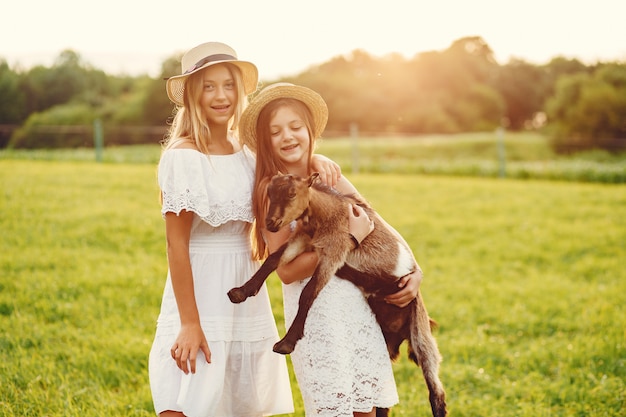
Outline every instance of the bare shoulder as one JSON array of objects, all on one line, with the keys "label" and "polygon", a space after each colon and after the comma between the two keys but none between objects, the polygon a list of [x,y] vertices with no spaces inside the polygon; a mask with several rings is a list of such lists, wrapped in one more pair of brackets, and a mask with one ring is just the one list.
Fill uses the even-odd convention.
[{"label": "bare shoulder", "polygon": [[194,141],[193,141],[189,139],[178,139],[174,141],[173,141],[169,148],[170,149],[189,149],[198,151],[198,149]]},{"label": "bare shoulder", "polygon": [[338,181],[335,187],[335,189],[339,192],[343,194],[358,194],[357,190],[353,185],[345,176],[341,176]]}]

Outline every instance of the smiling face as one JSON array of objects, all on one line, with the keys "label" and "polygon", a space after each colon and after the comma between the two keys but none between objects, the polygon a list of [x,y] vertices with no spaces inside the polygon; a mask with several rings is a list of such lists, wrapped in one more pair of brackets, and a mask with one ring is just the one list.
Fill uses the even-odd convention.
[{"label": "smiling face", "polygon": [[202,71],[200,75],[201,79],[201,90],[199,103],[205,116],[209,126],[226,125],[234,114],[237,103],[237,88],[235,80],[229,68],[225,65],[218,64],[209,67]]},{"label": "smiling face", "polygon": [[276,109],[270,120],[270,131],[272,150],[274,156],[281,160],[290,173],[295,173],[302,176],[307,175],[308,163],[310,154],[311,140],[307,126],[303,117],[292,107],[284,105]]}]

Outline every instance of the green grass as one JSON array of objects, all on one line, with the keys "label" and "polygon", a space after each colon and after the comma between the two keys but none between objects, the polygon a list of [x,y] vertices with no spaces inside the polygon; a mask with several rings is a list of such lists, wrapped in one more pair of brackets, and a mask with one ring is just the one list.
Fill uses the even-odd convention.
[{"label": "green grass", "polygon": [[[622,185],[553,181],[417,175],[348,174],[350,179],[388,221],[406,237],[426,274],[421,288],[430,313],[441,325],[435,333],[444,359],[440,373],[447,390],[451,416],[622,416],[626,405],[626,221],[626,188]],[[0,160],[0,334],[0,416],[152,416],[153,412],[147,376],[147,361],[166,272],[163,222],[159,214],[155,164],[97,163],[86,161],[4,160]],[[426,390],[420,370],[403,358],[394,367],[401,402],[394,410],[394,416],[430,416]],[[268,280],[275,313],[282,333],[282,309],[278,279]],[[303,417],[301,401],[294,381],[297,417]]]},{"label": "green grass", "polygon": [[338,162],[346,172],[393,173],[490,177],[494,178],[501,177],[524,179],[528,178],[609,183],[626,183],[626,153],[614,155],[601,151],[581,153],[569,156],[557,156],[551,150],[544,136],[536,133],[505,133],[501,136],[493,132],[453,135],[429,135],[417,137],[360,138],[356,141],[346,138],[322,140],[318,151]]},{"label": "green grass", "polygon": [[[569,156],[558,156],[552,152],[545,137],[539,133],[519,132],[508,132],[500,134],[492,132],[451,135],[428,135],[413,137],[361,137],[356,140],[349,138],[333,138],[320,141],[319,151],[338,162],[347,173],[389,173],[456,176],[501,177],[523,179],[541,179],[609,183],[626,183],[626,153],[612,154],[602,151],[585,152]],[[93,161],[97,157],[94,149],[81,148],[54,150],[0,150],[0,159],[55,160],[74,160]],[[160,150],[159,145],[139,145],[139,146],[105,147],[100,157],[104,162],[125,163],[147,163],[154,164],[158,161]]]}]

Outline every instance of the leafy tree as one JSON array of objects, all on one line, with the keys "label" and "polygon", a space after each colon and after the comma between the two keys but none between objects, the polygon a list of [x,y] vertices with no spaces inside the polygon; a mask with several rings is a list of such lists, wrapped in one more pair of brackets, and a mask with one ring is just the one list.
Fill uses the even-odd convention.
[{"label": "leafy tree", "polygon": [[496,90],[485,84],[475,83],[470,85],[463,100],[454,101],[450,99],[450,114],[457,120],[463,131],[485,131],[492,130],[499,126],[504,112],[504,104],[501,96]]},{"label": "leafy tree", "polygon": [[80,93],[87,90],[85,76],[85,71],[80,56],[76,53],[70,50],[64,50],[58,57],[51,68],[47,68],[42,66],[37,66],[32,69],[26,74],[22,87],[26,94],[27,98],[27,109],[29,113],[40,111],[67,102]]},{"label": "leafy tree", "polygon": [[[149,101],[145,96],[151,91],[150,87],[154,84],[154,80],[146,75],[133,79],[132,88],[126,89],[114,99],[107,100],[99,109],[100,117],[104,124],[105,142],[109,145],[120,145],[146,143],[160,143],[166,131],[164,120],[159,123],[145,123],[145,116],[146,105]],[[163,90],[160,95],[167,96]]]},{"label": "leafy tree", "polygon": [[[502,100],[495,87],[494,80],[498,67],[493,57],[493,53],[481,37],[466,37],[456,41],[446,50],[442,52],[433,51],[420,54],[410,63],[411,76],[416,84],[415,93],[420,98],[419,102],[410,107],[413,112],[407,116],[418,124],[414,127],[417,131],[446,133],[489,129],[499,125],[504,110]],[[429,121],[427,117],[434,117],[434,121]],[[420,111],[420,105],[424,110]]]},{"label": "leafy tree", "polygon": [[[292,82],[310,87],[322,94],[330,110],[327,132],[347,132],[355,121],[362,133],[452,133],[493,129],[503,123],[512,129],[522,129],[539,114],[546,110],[547,98],[553,96],[548,111],[555,146],[567,146],[563,149],[620,146],[616,139],[624,136],[623,98],[624,66],[617,64],[598,64],[588,67],[576,60],[557,57],[544,66],[536,66],[516,59],[501,67],[495,60],[493,51],[481,37],[473,36],[458,39],[445,50],[420,53],[408,60],[396,53],[377,59],[361,49],[333,58],[292,77],[275,80]],[[165,78],[179,73],[180,55],[173,56],[164,61],[159,78],[110,76],[84,62],[77,53],[67,49],[61,53],[50,68],[39,66],[18,74],[0,60],[0,123],[21,123],[31,116],[12,142],[13,146],[66,146],[77,141],[42,135],[40,127],[44,121],[55,126],[77,123],[89,130],[95,116],[103,120],[106,143],[156,143],[163,137],[167,122],[173,115],[174,106],[165,95]],[[0,132],[0,147],[4,143]]]},{"label": "leafy tree", "polygon": [[24,107],[25,98],[24,94],[20,89],[19,81],[20,79],[19,75],[10,69],[6,61],[0,59],[0,97],[3,97],[0,101],[0,124],[12,124],[21,122],[25,116]]},{"label": "leafy tree", "polygon": [[[24,94],[19,87],[19,75],[11,70],[5,60],[0,60],[0,125],[15,125],[21,123],[26,116],[24,106],[25,98]],[[11,132],[8,126],[0,129],[0,148],[5,147],[8,142]]]},{"label": "leafy tree", "polygon": [[560,56],[558,56],[553,58],[545,65],[541,67],[546,71],[546,75],[549,79],[549,83],[553,89],[549,92],[550,96],[554,92],[554,88],[557,80],[563,76],[570,75],[574,75],[580,73],[585,73],[590,74],[594,71],[592,67],[588,67],[577,59],[570,59]]},{"label": "leafy tree", "polygon": [[372,61],[370,57],[362,51],[355,51],[349,56],[342,56],[336,57],[321,65],[312,67],[305,72],[295,77],[286,78],[282,81],[290,82],[308,87],[320,93],[324,98],[329,108],[329,119],[326,131],[347,131],[351,123],[358,122],[362,131],[368,129],[362,124],[367,114],[371,114],[373,104],[367,92],[363,92],[364,88],[372,89],[373,87],[368,84],[372,78],[371,73],[374,69],[370,68]]},{"label": "leafy tree", "polygon": [[554,96],[556,92],[556,87],[559,80],[564,77],[579,74],[586,74],[591,75],[594,70],[594,66],[587,66],[577,59],[570,59],[560,56],[558,56],[553,58],[546,64],[538,68],[545,70],[545,85],[544,100],[542,104],[543,111],[545,112],[546,102],[549,98]]},{"label": "leafy tree", "polygon": [[532,65],[522,60],[511,60],[508,64],[501,67],[497,73],[496,82],[497,89],[502,96],[505,104],[505,126],[513,130],[518,130],[523,129],[528,122],[539,112],[543,111],[545,101],[549,93],[552,88],[550,82],[547,71],[543,68]]},{"label": "leafy tree", "polygon": [[167,96],[165,86],[165,79],[180,73],[180,55],[169,57],[162,65],[160,76],[156,79],[152,80],[146,87],[145,99],[143,106],[141,119],[145,124],[158,126],[163,125],[173,116],[174,105]]},{"label": "leafy tree", "polygon": [[548,103],[547,107],[549,120],[552,126],[551,143],[555,151],[564,153],[597,148],[612,151],[626,149],[626,67],[618,64],[601,65],[592,75],[581,73],[561,78],[557,84],[556,94]]},{"label": "leafy tree", "polygon": [[328,130],[347,131],[351,123],[357,122],[361,131],[370,132],[456,132],[465,130],[488,129],[499,125],[503,112],[502,100],[493,84],[494,74],[497,68],[492,51],[480,37],[468,37],[455,42],[446,51],[421,53],[409,62],[396,53],[377,60],[362,50],[355,50],[349,55],[336,57],[297,76],[285,80],[310,87],[321,93],[327,102],[330,112]]}]

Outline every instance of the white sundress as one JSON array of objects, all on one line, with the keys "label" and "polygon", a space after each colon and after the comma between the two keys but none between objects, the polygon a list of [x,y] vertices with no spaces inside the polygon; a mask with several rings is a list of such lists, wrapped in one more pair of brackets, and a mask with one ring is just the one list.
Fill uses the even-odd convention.
[{"label": "white sundress", "polygon": [[[382,332],[368,303],[360,290],[349,281],[333,276],[315,299],[306,319],[303,338],[298,341],[291,355],[293,367],[302,395],[307,417],[352,417],[354,412],[369,412],[373,407],[390,408],[399,401],[391,363]],[[290,326],[296,316],[300,294],[310,278],[283,286],[284,309],[286,326]]]},{"label": "white sundress", "polygon": [[252,261],[249,232],[252,219],[251,202],[255,165],[254,155],[245,147],[240,151],[230,155],[207,156],[192,149],[172,149],[164,152],[159,164],[158,179],[163,195],[162,214],[184,210],[194,212],[190,242],[190,254],[196,299],[203,329],[211,351],[211,363],[207,364],[202,353],[198,353],[196,373],[184,375],[169,353],[180,329],[180,321],[169,272],[166,281],[154,340],[149,359],[149,378],[156,414],[166,410],[181,411],[188,417],[259,417],[293,412],[293,400],[285,357],[272,351],[273,344],[279,339],[266,287],[262,288],[257,295],[240,304],[232,304],[226,294],[229,290],[246,282],[258,268],[258,263]]}]

